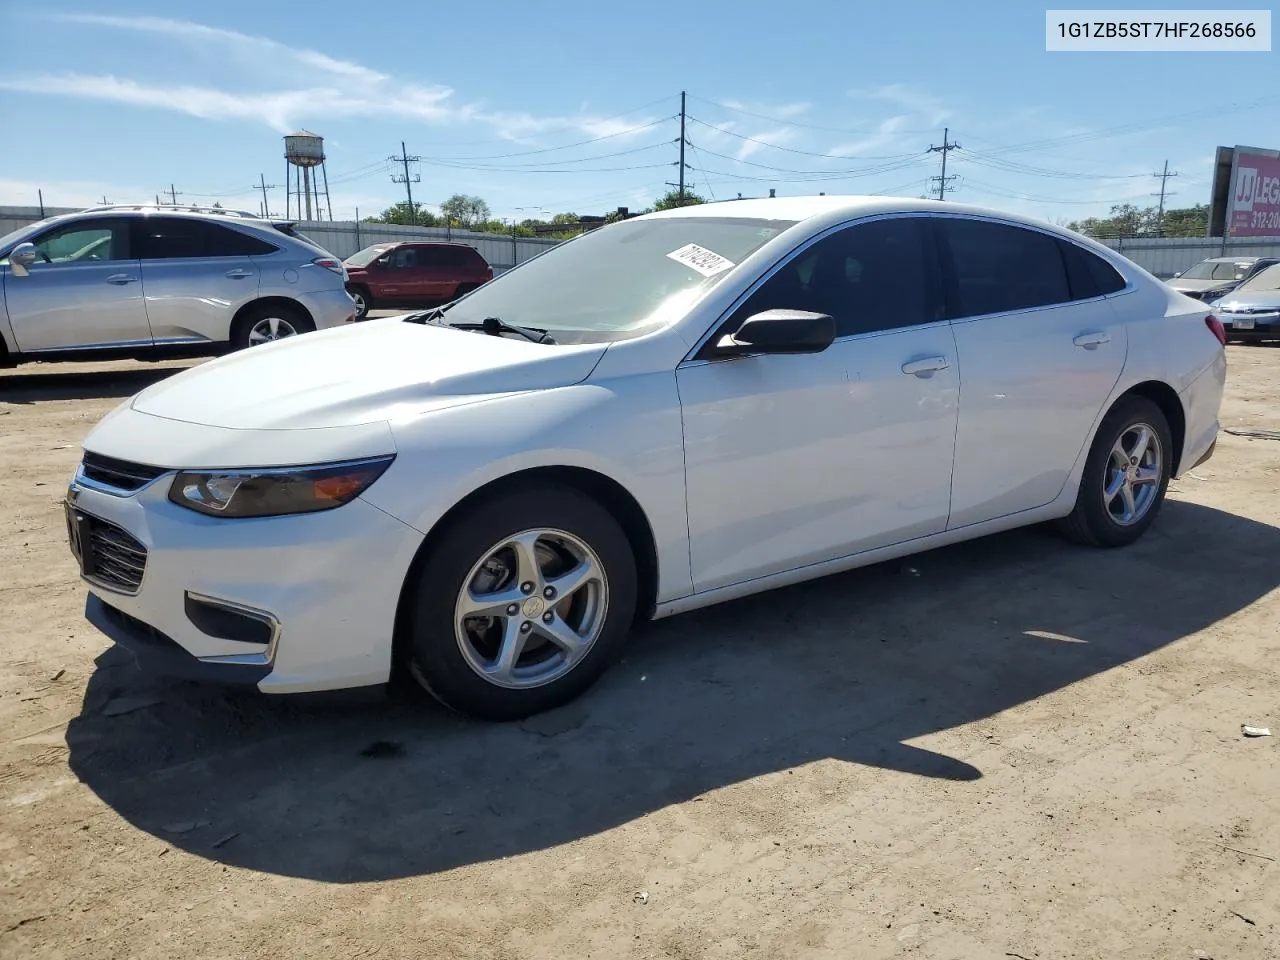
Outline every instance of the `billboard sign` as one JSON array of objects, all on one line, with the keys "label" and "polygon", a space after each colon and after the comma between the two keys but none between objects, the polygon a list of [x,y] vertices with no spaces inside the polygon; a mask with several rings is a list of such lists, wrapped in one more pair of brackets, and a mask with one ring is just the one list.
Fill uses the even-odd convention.
[{"label": "billboard sign", "polygon": [[1236,147],[1232,167],[1227,235],[1233,237],[1280,237],[1280,151],[1259,150],[1245,147]]}]

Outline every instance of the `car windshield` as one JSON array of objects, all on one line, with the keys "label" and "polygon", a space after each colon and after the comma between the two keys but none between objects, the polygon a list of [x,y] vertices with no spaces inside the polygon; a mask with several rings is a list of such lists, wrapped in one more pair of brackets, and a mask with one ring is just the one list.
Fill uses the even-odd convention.
[{"label": "car windshield", "polygon": [[390,246],[385,244],[381,244],[368,247],[361,250],[346,259],[345,263],[350,266],[362,267],[367,265],[390,248]]},{"label": "car windshield", "polygon": [[1261,271],[1238,287],[1236,293],[1255,291],[1273,291],[1280,290],[1280,264],[1275,264]]},{"label": "car windshield", "polygon": [[1214,268],[1221,264],[1211,260],[1206,260],[1200,262],[1189,268],[1181,274],[1179,279],[1202,280],[1212,279]]},{"label": "car windshield", "polygon": [[624,221],[609,225],[553,248],[515,270],[488,283],[444,311],[444,324],[472,324],[493,316],[524,327],[548,331],[559,342],[605,342],[636,337],[673,320],[747,256],[792,225],[794,221],[689,216]]}]

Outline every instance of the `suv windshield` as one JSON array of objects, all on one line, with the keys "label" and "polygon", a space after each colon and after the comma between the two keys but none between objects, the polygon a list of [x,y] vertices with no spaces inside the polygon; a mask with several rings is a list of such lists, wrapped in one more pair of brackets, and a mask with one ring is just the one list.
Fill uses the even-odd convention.
[{"label": "suv windshield", "polygon": [[1212,279],[1214,268],[1220,264],[1211,260],[1206,260],[1198,263],[1191,267],[1181,274],[1180,279],[1189,279],[1193,280],[1208,279]]},{"label": "suv windshield", "polygon": [[391,248],[391,245],[383,244],[368,247],[361,250],[347,258],[345,262],[348,266],[362,267],[367,265],[379,256]]},{"label": "suv windshield", "polygon": [[723,278],[733,266],[795,222],[738,218],[686,217],[623,221],[600,228],[556,247],[474,291],[445,310],[441,321],[447,324],[480,323],[490,316],[528,328],[549,331],[557,342],[603,342],[635,337],[675,318],[664,312],[684,309]]},{"label": "suv windshield", "polygon": [[1266,268],[1236,288],[1236,293],[1255,291],[1273,291],[1280,290],[1280,264],[1275,264]]}]

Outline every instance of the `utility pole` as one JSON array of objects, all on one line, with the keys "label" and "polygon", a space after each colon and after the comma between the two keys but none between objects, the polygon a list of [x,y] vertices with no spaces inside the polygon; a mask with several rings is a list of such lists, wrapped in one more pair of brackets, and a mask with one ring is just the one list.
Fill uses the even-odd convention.
[{"label": "utility pole", "polygon": [[267,189],[275,189],[279,185],[269,185],[265,184],[265,175],[260,172],[260,182],[259,187],[262,193],[263,203],[263,213],[264,217],[270,217]]},{"label": "utility pole", "polygon": [[171,183],[170,192],[173,206],[176,206],[176,198],[177,194],[175,189],[174,184]]},{"label": "utility pole", "polygon": [[949,128],[944,128],[944,137],[942,146],[935,146],[931,145],[927,152],[941,152],[941,175],[930,179],[938,184],[938,199],[941,201],[945,200],[945,194],[950,178],[951,182],[957,178],[953,174],[949,179],[946,173],[947,155],[949,151],[960,148],[960,144],[949,141]]},{"label": "utility pole", "polygon": [[399,157],[394,156],[388,157],[389,161],[402,164],[404,173],[401,178],[393,174],[390,179],[395,183],[403,183],[406,188],[407,200],[413,225],[417,225],[416,208],[412,199],[411,183],[420,182],[420,175],[415,174],[411,176],[409,170],[409,162],[419,162],[420,157],[408,155],[404,142],[402,141],[402,151]]},{"label": "utility pole", "polygon": [[1167,182],[1169,178],[1178,176],[1179,172],[1170,172],[1168,168],[1168,161],[1165,160],[1162,172],[1153,173],[1152,176],[1160,179],[1161,183],[1159,194],[1151,194],[1159,197],[1159,202],[1157,220],[1157,235],[1163,238],[1163,220],[1165,204]]},{"label": "utility pole", "polygon": [[679,161],[679,195],[682,203],[685,197],[685,158],[686,136],[686,92],[682,90],[681,95],[680,122]]}]

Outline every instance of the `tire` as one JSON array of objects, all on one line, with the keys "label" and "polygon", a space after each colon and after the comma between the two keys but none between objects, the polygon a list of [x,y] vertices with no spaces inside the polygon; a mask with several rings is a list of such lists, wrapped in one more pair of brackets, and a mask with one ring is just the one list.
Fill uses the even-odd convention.
[{"label": "tire", "polygon": [[[237,317],[231,332],[231,346],[237,350],[274,340],[314,331],[316,326],[300,308],[271,304],[259,304],[248,307]],[[275,335],[269,335],[272,330]]]},{"label": "tire", "polygon": [[374,305],[372,296],[368,289],[361,286],[349,286],[346,290],[356,304],[355,320],[359,321],[364,320]]},{"label": "tire", "polygon": [[[637,568],[630,542],[616,520],[599,503],[573,488],[549,484],[496,495],[449,524],[406,585],[406,630],[403,655],[409,674],[436,699],[455,711],[488,721],[516,720],[563,705],[587,690],[617,657],[630,630],[637,602]],[[521,590],[517,554],[509,544],[516,536],[545,561],[520,572],[534,571],[538,581],[532,592]],[[465,597],[499,612],[496,616],[465,619],[460,608]],[[564,645],[565,629],[586,631],[590,643]],[[558,581],[565,589],[560,598],[548,605],[544,588]],[[508,670],[502,665],[505,640],[517,653]],[[559,579],[567,570],[584,580],[576,589]],[[563,642],[554,644],[544,629],[558,632]],[[584,571],[594,569],[597,575],[591,580]]]},{"label": "tire", "polygon": [[[1058,526],[1067,539],[1090,546],[1109,548],[1126,546],[1136,541],[1154,521],[1163,503],[1172,471],[1172,436],[1166,417],[1154,402],[1142,396],[1129,396],[1118,401],[1103,419],[1088,455],[1074,509]],[[1120,444],[1132,454],[1144,428],[1151,432],[1139,464],[1127,463],[1124,474],[1120,474]],[[1108,489],[1114,489],[1118,492],[1109,500]],[[1127,496],[1131,496],[1134,510],[1130,511]],[[1153,468],[1160,472],[1152,479],[1150,472]]]},{"label": "tire", "polygon": [[478,289],[479,285],[472,283],[463,283],[458,286],[452,299],[456,300]]}]

